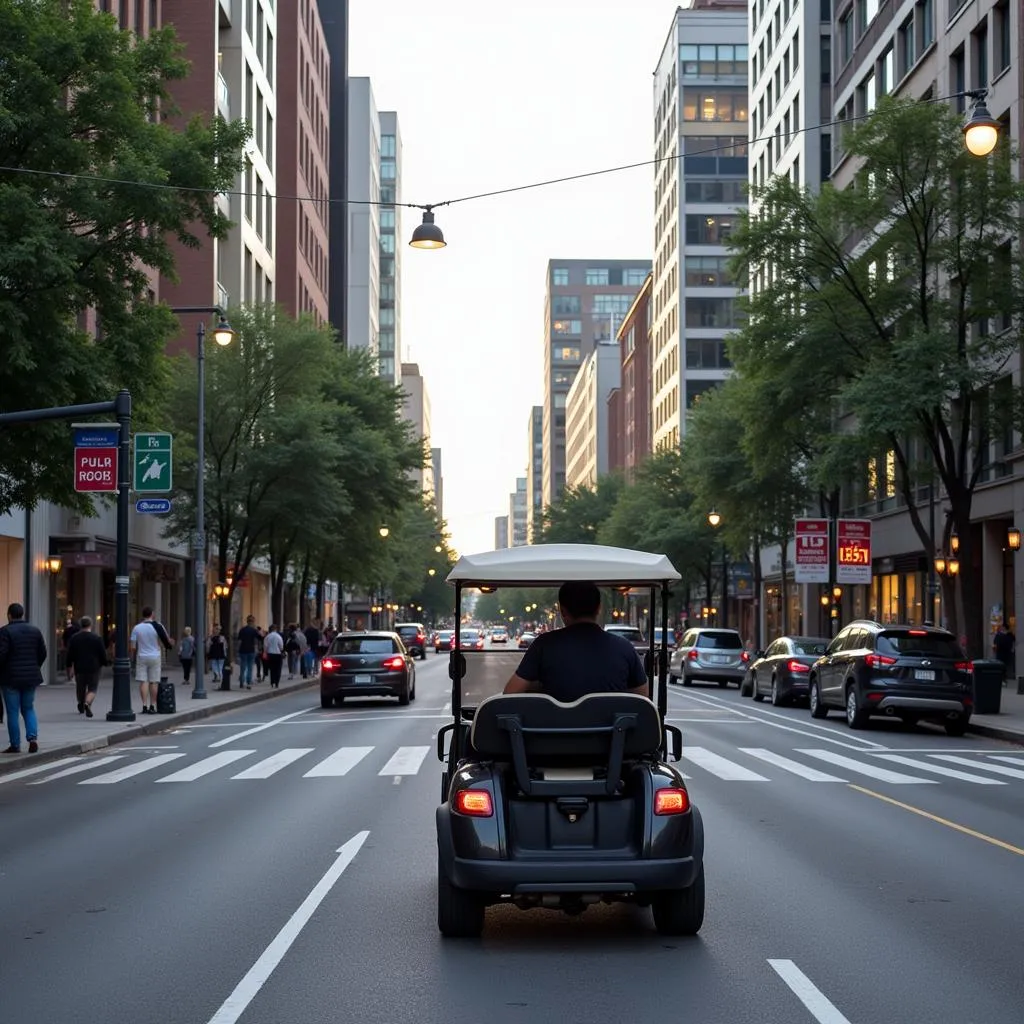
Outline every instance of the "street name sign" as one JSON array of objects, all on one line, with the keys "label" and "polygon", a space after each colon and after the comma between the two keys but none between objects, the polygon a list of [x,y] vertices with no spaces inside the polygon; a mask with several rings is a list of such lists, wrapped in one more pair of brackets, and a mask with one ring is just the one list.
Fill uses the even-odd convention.
[{"label": "street name sign", "polygon": [[74,447],[74,491],[79,492],[117,492],[117,462],[118,448],[114,447]]},{"label": "street name sign", "polygon": [[139,493],[156,494],[169,492],[172,488],[172,434],[164,432],[153,432],[149,433],[136,433],[134,437],[133,490]]},{"label": "street name sign", "polygon": [[137,499],[135,507],[137,513],[152,514],[165,514],[171,512],[171,499],[167,498],[150,498],[146,499]]},{"label": "street name sign", "polygon": [[796,519],[795,524],[795,551],[794,582],[799,583],[829,583],[829,521],[825,519]]},{"label": "street name sign", "polygon": [[840,519],[837,523],[837,548],[836,579],[837,583],[856,584],[870,584],[872,579],[871,532],[871,520],[862,520]]},{"label": "street name sign", "polygon": [[119,443],[120,428],[119,424],[95,423],[80,423],[72,425],[74,441],[74,447],[117,447]]}]

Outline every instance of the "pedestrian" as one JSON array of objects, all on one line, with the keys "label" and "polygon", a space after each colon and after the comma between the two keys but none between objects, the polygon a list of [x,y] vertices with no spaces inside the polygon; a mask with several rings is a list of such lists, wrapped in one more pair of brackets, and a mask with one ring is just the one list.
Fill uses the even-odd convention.
[{"label": "pedestrian", "polygon": [[107,650],[102,638],[93,632],[93,622],[89,616],[83,616],[79,623],[80,628],[71,638],[68,646],[67,657],[72,675],[75,680],[78,712],[92,719],[93,715],[91,708],[97,692],[102,668],[108,664]]},{"label": "pedestrian", "polygon": [[259,639],[259,632],[255,626],[255,616],[249,615],[246,620],[246,625],[241,628],[237,636],[240,672],[239,677],[239,688],[251,689]]},{"label": "pedestrian", "polygon": [[0,687],[3,693],[10,744],[4,753],[15,754],[20,753],[20,719],[24,720],[30,754],[38,751],[38,725],[34,705],[35,690],[42,682],[41,668],[47,657],[46,645],[41,630],[25,621],[25,610],[19,602],[10,604],[7,611],[8,624],[0,629]]},{"label": "pedestrian", "polygon": [[994,657],[1001,662],[1003,669],[1003,675],[1004,681],[1012,677],[1014,673],[1015,653],[1015,635],[1008,627],[1005,620],[1001,619],[996,632],[993,636],[992,646]]},{"label": "pedestrian", "polygon": [[68,655],[71,639],[79,630],[79,624],[69,617],[62,635],[62,640],[66,678],[71,681],[73,677],[72,669],[69,662]]},{"label": "pedestrian", "polygon": [[136,676],[142,701],[142,714],[157,714],[156,699],[161,674],[163,650],[172,650],[174,645],[163,625],[154,619],[152,608],[147,606],[142,609],[142,619],[133,629],[130,636],[130,650],[136,661]]},{"label": "pedestrian", "polygon": [[302,678],[308,678],[309,673],[307,656],[309,648],[308,641],[305,634],[305,630],[299,625],[296,625],[294,635],[299,647],[298,657],[300,672]]},{"label": "pedestrian", "polygon": [[263,640],[264,651],[267,662],[270,686],[274,688],[279,688],[282,670],[282,665],[284,653],[284,639],[278,631],[276,624],[271,624],[269,630]]},{"label": "pedestrian", "polygon": [[256,668],[256,683],[263,682],[266,672],[266,658],[264,644],[266,633],[263,627],[259,626],[257,630],[258,635],[256,660],[255,664]]},{"label": "pedestrian", "polygon": [[288,678],[292,680],[298,666],[299,656],[301,652],[301,645],[297,635],[298,629],[295,624],[289,624],[287,628],[287,639],[285,643],[285,650],[287,654],[288,666]]},{"label": "pedestrian", "polygon": [[207,644],[207,659],[212,675],[213,682],[221,682],[226,658],[226,641],[221,628],[219,624],[215,624]]},{"label": "pedestrian", "polygon": [[304,654],[306,671],[306,675],[315,675],[319,665],[319,650],[322,639],[322,634],[317,624],[311,624],[303,631],[308,646]]},{"label": "pedestrian", "polygon": [[188,684],[190,680],[190,676],[195,653],[195,638],[193,637],[191,627],[186,626],[183,631],[183,635],[178,647],[178,657],[183,670],[183,685]]}]

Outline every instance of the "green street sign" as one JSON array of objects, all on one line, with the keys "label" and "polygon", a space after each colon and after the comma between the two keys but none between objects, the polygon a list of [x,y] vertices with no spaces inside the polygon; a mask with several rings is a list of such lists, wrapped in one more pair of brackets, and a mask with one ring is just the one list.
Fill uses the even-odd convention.
[{"label": "green street sign", "polygon": [[133,490],[142,493],[164,493],[172,491],[172,434],[163,432],[157,433],[138,433],[134,434]]}]

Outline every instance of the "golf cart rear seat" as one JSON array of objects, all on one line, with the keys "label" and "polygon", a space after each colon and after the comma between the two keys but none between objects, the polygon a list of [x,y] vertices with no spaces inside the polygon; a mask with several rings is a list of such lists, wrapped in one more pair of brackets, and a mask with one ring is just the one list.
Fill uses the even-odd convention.
[{"label": "golf cart rear seat", "polygon": [[481,702],[474,715],[470,740],[475,756],[482,760],[511,763],[518,788],[527,797],[612,796],[619,790],[624,764],[657,756],[663,740],[658,710],[649,699],[636,694],[600,693],[585,696],[572,703],[563,703],[543,694],[495,695]]}]

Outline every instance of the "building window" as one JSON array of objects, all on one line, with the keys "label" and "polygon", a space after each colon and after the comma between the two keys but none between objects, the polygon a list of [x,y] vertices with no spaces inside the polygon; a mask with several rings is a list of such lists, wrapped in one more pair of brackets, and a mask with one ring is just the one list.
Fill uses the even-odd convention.
[{"label": "building window", "polygon": [[900,27],[897,34],[899,78],[902,79],[916,63],[915,39],[913,18],[908,18]]},{"label": "building window", "polygon": [[717,245],[724,244],[731,235],[735,226],[736,218],[731,215],[712,215],[687,215],[685,219],[686,244],[710,244]]},{"label": "building window", "polygon": [[687,408],[691,407],[699,400],[701,396],[719,385],[722,381],[706,380],[686,381],[686,404]]},{"label": "building window", "polygon": [[609,273],[607,268],[601,269],[587,269],[585,272],[585,284],[589,286],[607,286],[609,283]]},{"label": "building window", "polygon": [[563,362],[578,362],[580,359],[580,350],[578,346],[562,346],[554,349],[554,357],[556,361]]},{"label": "building window", "polygon": [[394,254],[395,250],[395,235],[391,233],[389,234],[381,234],[379,238],[379,250],[381,254],[390,256]]},{"label": "building window", "polygon": [[965,99],[963,92],[966,87],[966,70],[964,49],[962,45],[950,58],[950,81],[954,95],[953,102],[955,109],[960,112],[965,111]]},{"label": "building window", "polygon": [[853,31],[853,10],[851,9],[840,19],[838,27],[839,45],[839,67],[843,66],[852,58],[854,40]]},{"label": "building window", "polygon": [[699,179],[688,179],[685,184],[685,202],[690,203],[745,203],[744,182],[740,180],[716,179],[703,180]]},{"label": "building window", "polygon": [[394,326],[395,320],[395,312],[394,308],[387,307],[379,309],[378,321],[381,328]]},{"label": "building window", "polygon": [[875,109],[877,98],[876,83],[873,71],[864,80],[858,88],[858,108],[857,112],[858,116],[869,114]]},{"label": "building window", "polygon": [[830,84],[832,79],[832,70],[831,35],[823,35],[820,40],[820,78],[821,84]]},{"label": "building window", "polygon": [[395,338],[394,331],[390,326],[380,330],[378,338],[378,351],[385,353],[393,353],[395,346]]},{"label": "building window", "polygon": [[581,310],[580,296],[557,295],[552,298],[552,312],[557,315],[578,315]]},{"label": "building window", "polygon": [[685,286],[690,287],[710,287],[731,286],[733,282],[728,267],[730,257],[720,256],[686,256],[685,261]]},{"label": "building window", "polygon": [[719,339],[697,339],[687,338],[686,343],[686,368],[691,369],[724,369],[729,368],[730,364],[726,355],[724,342]]},{"label": "building window", "polygon": [[383,158],[396,158],[396,139],[395,135],[389,134],[385,134],[381,136],[381,142],[380,153]]},{"label": "building window", "polygon": [[724,122],[745,122],[748,118],[748,95],[746,90],[716,89],[718,90],[684,89],[683,104],[683,121]]},{"label": "building window", "polygon": [[395,278],[395,261],[393,256],[380,257],[379,271],[381,278]]},{"label": "building window", "polygon": [[979,89],[987,87],[989,83],[988,38],[987,23],[982,22],[981,26],[971,36],[972,48],[972,61],[973,67],[972,88]]},{"label": "building window", "polygon": [[553,268],[552,273],[552,286],[567,286],[569,283],[569,272],[567,268]]},{"label": "building window", "polygon": [[582,333],[581,329],[582,325],[581,321],[576,319],[568,320],[563,319],[552,321],[552,334],[559,336],[578,336]]},{"label": "building window", "polygon": [[395,225],[395,211],[392,209],[382,209],[380,212],[380,228],[385,231],[390,230],[394,231]]},{"label": "building window", "polygon": [[878,93],[880,97],[890,93],[895,83],[895,57],[893,47],[889,46],[884,52],[879,62],[878,69]]},{"label": "building window", "polygon": [[680,56],[683,77],[718,77],[728,75],[743,75],[747,74],[748,50],[747,45],[709,45],[680,45]]},{"label": "building window", "polygon": [[730,328],[736,325],[734,302],[731,298],[687,298],[685,305],[686,309],[685,322],[687,327],[702,328]]},{"label": "building window", "polygon": [[380,165],[380,175],[382,180],[394,181],[396,177],[396,164],[394,160],[381,160]]},{"label": "building window", "polygon": [[935,40],[934,21],[934,0],[918,0],[916,7],[916,17],[920,30],[920,52],[924,52]]},{"label": "building window", "polygon": [[749,144],[746,137],[721,135],[723,136],[685,136],[683,140],[687,156],[740,157],[749,155]]},{"label": "building window", "polygon": [[627,294],[596,294],[594,298],[592,310],[592,314],[608,316],[614,314],[621,316],[627,313],[632,304],[634,296]]},{"label": "building window", "polygon": [[993,57],[995,74],[998,74],[1010,66],[1012,49],[1011,26],[1009,0],[1000,0],[996,4],[993,11],[994,29],[994,38]]}]

